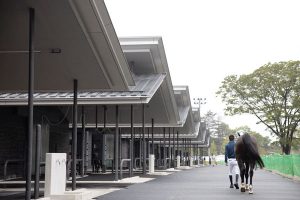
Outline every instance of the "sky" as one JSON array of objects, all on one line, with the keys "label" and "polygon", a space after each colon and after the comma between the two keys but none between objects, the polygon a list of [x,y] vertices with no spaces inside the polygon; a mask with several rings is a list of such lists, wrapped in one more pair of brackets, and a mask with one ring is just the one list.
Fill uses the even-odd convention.
[{"label": "sky", "polygon": [[226,76],[234,74],[238,75],[251,73],[256,69],[269,62],[275,62],[293,60],[300,60],[300,28],[299,24],[300,14],[299,10],[300,1],[295,0],[171,0],[105,0],[106,5],[115,29],[118,36],[161,36],[163,41],[173,85],[188,85],[191,98],[206,98],[206,104],[201,105],[201,116],[209,110],[217,113],[223,121],[227,123],[232,128],[247,125],[253,130],[267,136],[269,135],[264,126],[256,124],[257,120],[254,116],[249,115],[235,116],[224,116],[224,105],[220,98],[216,97],[216,92],[220,86],[222,81]]}]

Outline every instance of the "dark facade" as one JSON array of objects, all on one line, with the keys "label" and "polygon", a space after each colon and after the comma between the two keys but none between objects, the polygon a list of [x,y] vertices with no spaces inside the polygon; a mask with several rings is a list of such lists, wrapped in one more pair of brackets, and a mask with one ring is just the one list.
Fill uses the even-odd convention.
[{"label": "dark facade", "polygon": [[[6,162],[7,168],[6,175],[6,179],[23,176],[24,172],[24,165],[26,148],[27,122],[28,119],[27,114],[27,107],[0,107],[0,148],[0,179],[4,179],[4,168]],[[71,147],[70,143],[71,133],[69,127],[68,128],[69,123],[65,117],[65,113],[57,107],[35,107],[34,112],[34,124],[41,124],[42,128],[42,139],[41,162],[45,162],[45,157],[46,153],[65,153],[69,154]],[[33,153],[35,153],[35,140],[33,140]],[[35,161],[33,158],[33,164]]]}]

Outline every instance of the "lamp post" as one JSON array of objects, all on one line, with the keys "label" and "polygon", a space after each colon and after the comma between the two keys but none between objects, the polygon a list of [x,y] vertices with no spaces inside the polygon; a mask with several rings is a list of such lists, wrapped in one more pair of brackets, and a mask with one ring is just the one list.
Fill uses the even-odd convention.
[{"label": "lamp post", "polygon": [[199,111],[200,121],[201,123],[201,111],[200,113],[201,109],[201,103],[203,105],[207,103],[206,98],[193,98],[194,102],[194,104],[198,105],[199,107]]},{"label": "lamp post", "polygon": [[[200,123],[200,131],[201,129],[201,111],[200,113],[201,109],[201,103],[203,105],[207,103],[206,98],[193,98],[194,104],[198,105],[199,109],[199,117],[200,121],[199,119]],[[203,153],[203,148],[202,151]],[[198,149],[197,150],[198,152]]]}]

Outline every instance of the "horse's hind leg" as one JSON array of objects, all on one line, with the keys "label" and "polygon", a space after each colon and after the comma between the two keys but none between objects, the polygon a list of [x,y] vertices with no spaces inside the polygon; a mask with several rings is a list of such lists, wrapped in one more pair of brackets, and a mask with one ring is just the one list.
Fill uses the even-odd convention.
[{"label": "horse's hind leg", "polygon": [[246,182],[245,189],[248,190],[249,190],[248,182],[249,172],[249,163],[248,162],[244,163],[246,164],[245,175]]},{"label": "horse's hind leg", "polygon": [[253,170],[255,166],[255,161],[254,163],[250,163],[250,181],[249,190],[249,194],[253,194],[253,190],[252,181],[254,173],[254,171]]},{"label": "horse's hind leg", "polygon": [[240,170],[241,184],[241,192],[245,192],[244,175],[245,177],[245,167],[244,163],[240,160],[238,160],[238,165]]}]

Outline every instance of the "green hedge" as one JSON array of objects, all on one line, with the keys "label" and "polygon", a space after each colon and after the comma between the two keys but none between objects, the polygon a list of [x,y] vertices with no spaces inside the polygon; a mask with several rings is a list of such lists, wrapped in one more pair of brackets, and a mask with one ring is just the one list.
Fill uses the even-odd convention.
[{"label": "green hedge", "polygon": [[265,164],[265,167],[266,169],[275,170],[281,173],[293,176],[297,176],[300,177],[300,155],[296,154],[290,155],[284,155],[275,154],[271,155],[263,156],[262,158]]}]

